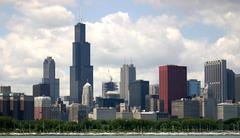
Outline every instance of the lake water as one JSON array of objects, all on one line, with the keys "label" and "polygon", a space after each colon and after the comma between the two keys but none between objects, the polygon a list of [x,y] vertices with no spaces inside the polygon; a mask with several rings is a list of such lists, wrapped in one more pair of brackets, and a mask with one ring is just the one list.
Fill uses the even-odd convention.
[{"label": "lake water", "polygon": [[240,138],[240,136],[0,136],[0,138],[140,138],[138,137],[145,138]]}]

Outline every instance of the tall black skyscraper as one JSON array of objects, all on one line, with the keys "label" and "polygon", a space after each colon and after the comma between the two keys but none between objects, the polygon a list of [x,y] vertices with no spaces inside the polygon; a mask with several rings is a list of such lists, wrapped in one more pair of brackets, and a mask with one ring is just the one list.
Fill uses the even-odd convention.
[{"label": "tall black skyscraper", "polygon": [[72,55],[72,65],[70,68],[70,95],[73,102],[81,103],[82,101],[82,97],[83,85],[87,82],[89,82],[93,87],[93,67],[90,63],[90,43],[86,42],[85,38],[85,24],[81,23],[77,23],[79,24],[75,25],[75,41],[73,42]]}]

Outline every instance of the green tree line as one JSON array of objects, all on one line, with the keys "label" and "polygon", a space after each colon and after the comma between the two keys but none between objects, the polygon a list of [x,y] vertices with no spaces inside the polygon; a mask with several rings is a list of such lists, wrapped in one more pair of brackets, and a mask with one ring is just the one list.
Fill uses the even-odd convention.
[{"label": "green tree line", "polygon": [[193,119],[189,118],[181,119],[173,119],[161,121],[137,120],[128,120],[118,119],[109,121],[97,120],[85,120],[78,123],[74,122],[63,121],[57,120],[38,120],[36,121],[16,120],[10,117],[0,116],[0,132],[16,132],[29,133],[33,132],[37,133],[46,132],[44,133],[55,132],[59,133],[68,132],[131,132],[189,132],[197,132],[220,131],[240,131],[240,118],[236,118],[225,121],[217,121],[203,118],[201,119]]}]

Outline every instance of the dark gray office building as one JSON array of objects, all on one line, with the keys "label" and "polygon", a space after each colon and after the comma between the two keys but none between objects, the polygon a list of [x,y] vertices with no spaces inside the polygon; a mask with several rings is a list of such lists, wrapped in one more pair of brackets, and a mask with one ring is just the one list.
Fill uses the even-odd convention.
[{"label": "dark gray office building", "polygon": [[236,74],[235,77],[235,100],[238,102],[240,102],[240,74]]},{"label": "dark gray office building", "polygon": [[223,101],[227,100],[227,70],[226,66],[227,66],[226,60],[217,60],[215,61],[209,61],[205,62],[204,68],[205,80],[205,84],[208,84],[209,89],[213,92],[214,97],[217,101],[218,103],[225,102]]},{"label": "dark gray office building", "polygon": [[42,83],[34,85],[33,86],[33,95],[34,97],[43,96],[50,96],[50,84],[47,84]]},{"label": "dark gray office building", "polygon": [[23,93],[20,97],[20,120],[33,120],[34,118],[34,97],[29,95],[24,95]]},{"label": "dark gray office building", "polygon": [[9,94],[4,93],[0,93],[0,115],[7,116],[11,115],[10,114],[10,99]]},{"label": "dark gray office building", "polygon": [[72,55],[72,65],[70,68],[70,94],[72,102],[82,103],[82,95],[83,87],[86,82],[89,82],[93,87],[93,66],[89,63],[91,62],[90,55],[90,43],[86,42],[85,25],[86,24],[81,23],[77,23],[79,24],[75,25],[75,41],[73,42]]},{"label": "dark gray office building", "polygon": [[5,94],[10,94],[11,92],[11,86],[0,86],[0,93],[4,94],[7,95]]},{"label": "dark gray office building", "polygon": [[14,118],[18,120],[33,120],[34,114],[34,110],[33,112],[34,106],[34,101],[33,96],[24,95],[23,93],[11,93],[9,94],[0,94],[0,115],[9,116]]},{"label": "dark gray office building", "polygon": [[145,110],[145,105],[146,107],[145,102],[146,104],[145,99],[146,95],[150,94],[149,93],[149,81],[139,80],[135,80],[137,81],[130,82],[129,87],[129,102],[128,102],[130,107],[139,107],[142,109],[140,110]]},{"label": "dark gray office building", "polygon": [[43,77],[42,82],[46,84],[49,84],[50,86],[50,96],[53,102],[54,101],[58,98],[59,98],[59,79],[56,79],[55,76],[55,62],[53,58],[52,57],[48,57],[44,60],[43,65]]},{"label": "dark gray office building", "polygon": [[232,70],[228,69],[227,70],[227,99],[230,100],[235,100],[235,74]]}]

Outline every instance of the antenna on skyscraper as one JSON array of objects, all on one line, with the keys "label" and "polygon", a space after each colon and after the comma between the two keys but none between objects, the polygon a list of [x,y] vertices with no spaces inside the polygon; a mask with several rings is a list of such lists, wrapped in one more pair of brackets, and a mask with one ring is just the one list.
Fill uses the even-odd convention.
[{"label": "antenna on skyscraper", "polygon": [[84,22],[83,21],[83,12],[81,7],[80,9],[80,23]]},{"label": "antenna on skyscraper", "polygon": [[132,64],[132,57],[130,57],[130,64]]},{"label": "antenna on skyscraper", "polygon": [[80,10],[77,14],[77,21],[81,23],[83,22],[83,12],[81,7],[79,7]]}]

